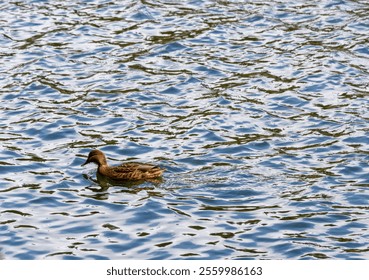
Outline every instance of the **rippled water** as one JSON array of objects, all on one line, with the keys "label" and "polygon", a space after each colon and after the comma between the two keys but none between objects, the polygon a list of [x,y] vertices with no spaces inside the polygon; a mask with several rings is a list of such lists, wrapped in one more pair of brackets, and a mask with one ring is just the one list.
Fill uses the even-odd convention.
[{"label": "rippled water", "polygon": [[[363,0],[283,1],[142,1],[5,1],[0,4],[0,95],[1,102],[0,199],[0,259],[359,259],[369,259],[369,101],[368,97],[369,47],[369,3]],[[106,153],[111,164],[118,164],[125,159],[157,163],[167,169],[162,184],[108,186],[96,180],[95,165],[80,166],[92,148],[99,148]]]}]

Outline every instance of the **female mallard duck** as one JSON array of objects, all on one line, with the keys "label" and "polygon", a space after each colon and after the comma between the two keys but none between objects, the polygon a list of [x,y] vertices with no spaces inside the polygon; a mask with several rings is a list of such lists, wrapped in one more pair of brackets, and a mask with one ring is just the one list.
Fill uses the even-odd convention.
[{"label": "female mallard duck", "polygon": [[115,180],[121,181],[126,180],[141,180],[154,179],[160,177],[165,170],[157,166],[149,164],[135,163],[126,163],[119,166],[110,167],[107,163],[106,157],[102,151],[98,150],[92,150],[89,154],[86,162],[82,166],[92,162],[97,164],[98,166],[97,172],[102,175],[110,179]]}]

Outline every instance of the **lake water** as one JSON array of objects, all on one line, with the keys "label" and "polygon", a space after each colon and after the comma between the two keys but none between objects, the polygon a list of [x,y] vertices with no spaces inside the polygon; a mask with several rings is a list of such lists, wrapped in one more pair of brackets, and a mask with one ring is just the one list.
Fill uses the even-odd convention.
[{"label": "lake water", "polygon": [[[369,3],[363,0],[280,1],[169,1],[102,1],[36,1],[5,1],[0,4],[0,140],[0,258],[5,259],[369,259]],[[96,180],[96,165],[81,166],[92,148],[105,151],[110,164],[117,165],[126,160],[150,162],[166,168],[162,182],[112,186]]]}]

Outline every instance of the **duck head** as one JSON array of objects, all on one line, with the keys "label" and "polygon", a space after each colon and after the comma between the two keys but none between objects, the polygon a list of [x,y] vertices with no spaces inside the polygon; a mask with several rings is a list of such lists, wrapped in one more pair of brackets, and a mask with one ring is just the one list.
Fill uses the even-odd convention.
[{"label": "duck head", "polygon": [[97,164],[99,166],[103,165],[107,165],[107,164],[106,158],[103,152],[99,150],[92,150],[89,154],[87,159],[85,163],[81,165],[83,166],[87,164],[92,162]]}]

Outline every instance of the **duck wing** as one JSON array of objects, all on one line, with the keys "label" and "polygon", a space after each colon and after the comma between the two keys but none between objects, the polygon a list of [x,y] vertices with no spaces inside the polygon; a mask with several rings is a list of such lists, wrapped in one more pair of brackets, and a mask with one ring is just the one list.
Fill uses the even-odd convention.
[{"label": "duck wing", "polygon": [[117,167],[121,169],[134,170],[139,170],[143,172],[146,172],[159,167],[151,164],[140,163],[134,162],[130,162],[121,165]]},{"label": "duck wing", "polygon": [[131,163],[127,163],[111,168],[111,172],[112,172],[111,176],[116,179],[141,180],[160,177],[164,171],[164,170],[157,166],[149,164],[130,162]]}]

